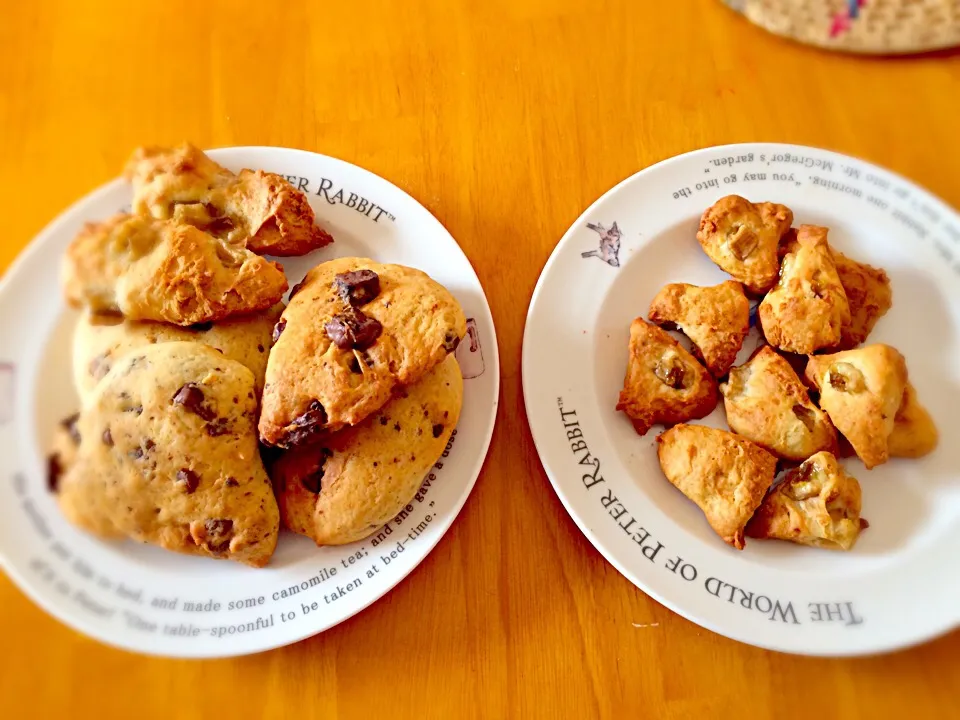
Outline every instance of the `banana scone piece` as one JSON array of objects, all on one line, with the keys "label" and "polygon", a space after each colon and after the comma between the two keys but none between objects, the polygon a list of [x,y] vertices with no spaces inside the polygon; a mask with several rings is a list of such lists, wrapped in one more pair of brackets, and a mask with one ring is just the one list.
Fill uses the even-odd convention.
[{"label": "banana scone piece", "polygon": [[760,303],[758,317],[763,333],[770,344],[784,351],[801,354],[811,354],[819,349],[836,347],[840,343],[843,327],[849,325],[851,320],[848,302],[827,242],[827,227],[802,225],[797,232],[797,251],[788,254],[783,258],[779,281]]},{"label": "banana scone piece", "polygon": [[888,439],[889,454],[893,457],[916,458],[922,457],[932,452],[938,444],[939,434],[936,426],[931,416],[924,406],[920,403],[913,385],[908,380],[901,405],[895,417],[893,429]]},{"label": "banana scone piece", "polygon": [[861,488],[859,482],[841,467],[832,453],[824,451],[816,454],[788,473],[784,480],[766,496],[746,528],[747,537],[779,539],[810,546],[851,551],[859,536],[860,532],[867,524],[861,517]]},{"label": "banana scone piece", "polygon": [[727,281],[713,287],[700,287],[684,283],[672,283],[663,287],[651,303],[648,315],[651,321],[668,329],[677,328],[690,338],[698,354],[715,377],[723,377],[732,366],[748,332],[750,308],[741,283],[734,281]]},{"label": "banana scone piece", "polygon": [[218,239],[189,225],[120,213],[103,222],[87,224],[67,249],[62,268],[62,279],[66,299],[74,307],[86,306],[96,313],[119,313],[132,320],[150,320],[185,325],[219,321],[228,317],[267,309],[281,300],[287,288],[286,278],[281,267],[242,248]]},{"label": "banana scone piece", "polygon": [[[841,350],[851,349],[860,345],[866,340],[878,321],[892,306],[892,290],[889,278],[884,270],[852,259],[831,246],[830,251],[841,283],[847,298],[850,312],[850,322],[842,326],[840,342],[836,349]],[[796,252],[799,248],[796,239],[796,232],[792,229],[784,238],[780,250],[781,255]]]},{"label": "banana scone piece", "polygon": [[112,364],[129,352],[144,346],[173,341],[195,342],[212,347],[228,358],[239,362],[253,372],[258,396],[262,391],[268,355],[272,342],[273,329],[281,314],[284,306],[280,303],[261,312],[232,317],[219,322],[182,327],[165,323],[128,320],[118,315],[105,315],[86,312],[81,315],[75,327],[73,339],[73,373],[75,386],[83,402],[91,396],[97,384],[111,369]]},{"label": "banana scone piece", "polygon": [[822,450],[836,451],[837,443],[836,430],[827,415],[811,401],[807,389],[788,362],[769,346],[763,346],[746,364],[731,369],[728,381],[719,386],[723,396],[728,425],[736,433],[763,447],[778,457],[790,460],[801,461]]},{"label": "banana scone piece", "polygon": [[701,219],[697,236],[698,241],[705,252],[720,268],[745,285],[751,293],[762,294],[771,288],[776,281],[779,268],[778,249],[781,239],[793,223],[793,212],[785,206],[767,202],[755,204],[739,196],[731,195],[720,199],[705,211]]},{"label": "banana scone piece", "polygon": [[359,424],[332,434],[316,445],[302,447],[284,452],[273,466],[272,471],[283,524],[292,531],[310,537],[319,545],[340,545],[358,541],[372,534],[391,519],[413,499],[430,468],[441,456],[458,420],[462,403],[463,383],[460,368],[454,356],[450,355],[417,383],[404,389],[382,408]]},{"label": "banana scone piece", "polygon": [[638,317],[631,324],[626,376],[616,409],[623,412],[631,419],[638,434],[643,435],[656,423],[672,424],[705,417],[714,409],[718,401],[717,381],[698,361],[664,330]]},{"label": "banana scone piece", "polygon": [[257,253],[278,256],[302,255],[333,242],[332,237],[316,225],[314,213],[304,193],[278,174],[245,169],[236,174],[221,166],[195,147],[187,143],[176,147],[146,147],[136,150],[128,162],[124,174],[133,183],[133,206],[136,213],[185,223]]},{"label": "banana scone piece", "polygon": [[887,345],[875,344],[852,350],[810,357],[805,372],[806,381],[820,392],[820,407],[827,413],[837,430],[845,436],[868,470],[889,460],[889,438],[894,428],[896,415],[902,403],[907,382],[907,370],[903,356],[895,349]]},{"label": "banana scone piece", "polygon": [[276,546],[280,513],[260,457],[256,431],[257,404],[253,374],[244,366],[203,345],[191,342],[169,342],[140,348],[117,361],[82,410],[77,425],[80,441],[75,460],[60,479],[57,500],[67,519],[84,530],[106,538],[127,537],[177,552],[236,560],[255,567],[266,565]]},{"label": "banana scone piece", "polygon": [[727,431],[696,425],[679,424],[657,437],[658,455],[661,467],[667,479],[685,495],[700,507],[713,530],[727,543],[738,549],[744,548],[744,528],[774,480],[777,459],[758,445]]},{"label": "banana scone piece", "polygon": [[394,388],[413,384],[453,352],[466,332],[466,320],[459,304],[450,292],[423,272],[405,266],[381,264],[365,258],[340,258],[315,266],[295,289],[274,331],[275,343],[268,360],[259,429],[264,443],[286,448],[317,441],[317,436],[359,423],[389,401]]}]

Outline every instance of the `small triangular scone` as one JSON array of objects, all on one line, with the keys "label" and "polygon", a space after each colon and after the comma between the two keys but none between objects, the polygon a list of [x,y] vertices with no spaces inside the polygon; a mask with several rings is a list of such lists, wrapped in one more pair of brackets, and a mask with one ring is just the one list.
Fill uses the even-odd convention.
[{"label": "small triangular scone", "polygon": [[728,381],[720,386],[724,399],[727,421],[732,430],[781,458],[800,461],[822,450],[836,451],[837,442],[836,431],[828,416],[810,400],[807,390],[788,362],[769,346],[764,346],[746,364],[731,369]]},{"label": "small triangular scone", "polygon": [[185,342],[168,342],[137,349],[116,362],[81,412],[77,425],[80,441],[75,460],[59,480],[58,503],[68,520],[91,533],[108,538],[127,537],[177,552],[230,559],[258,567],[266,565],[276,546],[280,514],[259,451],[256,430],[257,403],[253,375],[248,369],[206,346]]},{"label": "small triangular scone", "polygon": [[886,345],[876,344],[849,351],[810,357],[805,372],[806,381],[820,392],[820,406],[828,415],[836,428],[845,436],[868,469],[886,462],[889,458],[888,439],[894,427],[896,413],[902,402],[907,380],[907,370],[903,356],[895,349]]},{"label": "small triangular scone", "polygon": [[458,300],[444,287],[419,270],[403,266],[377,263],[369,259],[348,257],[325,262],[312,269],[291,294],[290,301],[274,331],[274,346],[268,359],[259,428],[263,443],[286,448],[317,442],[322,436],[348,425],[356,425],[384,405],[396,388],[414,383],[454,352],[466,332],[466,319]]},{"label": "small triangular scone", "polygon": [[360,424],[329,435],[319,444],[283,452],[271,468],[283,525],[293,531],[311,538],[319,545],[340,545],[359,541],[378,531],[413,499],[432,466],[441,456],[457,424],[462,403],[463,383],[460,367],[452,354],[418,382],[408,387]]},{"label": "small triangular scone", "polygon": [[861,520],[861,488],[857,479],[846,473],[830,452],[819,452],[790,472],[782,482],[767,495],[745,530],[748,537],[779,539],[816,547],[845,550],[852,549],[866,521]]},{"label": "small triangular scone", "polygon": [[101,315],[85,312],[78,319],[73,338],[73,370],[74,384],[83,403],[92,394],[97,384],[109,371],[113,363],[126,354],[140,347],[162,342],[181,341],[195,342],[212,347],[223,353],[225,357],[238,361],[254,373],[258,396],[262,390],[268,355],[272,344],[272,331],[284,308],[281,302],[265,311],[237,316],[219,322],[183,327],[165,323],[128,320],[116,315]]},{"label": "small triangular scone", "polygon": [[651,303],[648,315],[651,321],[663,327],[673,325],[689,337],[698,353],[714,376],[719,378],[727,373],[735,361],[749,330],[750,308],[741,283],[734,281],[728,281],[712,287],[700,287],[684,283],[671,283],[662,288]]},{"label": "small triangular scone", "polygon": [[119,313],[132,320],[151,320],[186,325],[218,321],[230,316],[263,310],[279,302],[288,287],[282,267],[241,248],[218,239],[189,225],[126,214],[118,214],[103,222],[87,224],[67,249],[62,268],[62,280],[67,301],[74,307],[88,306],[93,312]]},{"label": "small triangular scone", "polygon": [[755,204],[734,194],[720,199],[703,213],[697,235],[700,245],[713,262],[735,279],[743,283],[749,291],[755,294],[762,294],[771,288],[776,281],[780,265],[777,252],[781,238],[793,222],[793,212],[785,206],[766,202]]},{"label": "small triangular scone", "polygon": [[654,423],[662,423],[668,425],[704,417],[714,410],[718,400],[717,382],[707,370],[667,332],[641,318],[637,318],[631,323],[627,368],[624,384],[616,408],[630,417],[638,434],[644,435]]},{"label": "small triangular scone", "polygon": [[935,423],[926,408],[919,402],[913,385],[908,382],[904,394],[902,403],[895,417],[894,426],[888,440],[890,457],[918,458],[929,454],[937,447],[939,435]]},{"label": "small triangular scone", "polygon": [[747,440],[727,431],[696,425],[679,424],[657,437],[660,466],[668,480],[701,508],[714,531],[727,543],[738,549],[744,548],[744,528],[773,482],[776,469],[777,459],[765,450]]},{"label": "small triangular scone", "polygon": [[[884,270],[856,261],[831,247],[831,254],[841,283],[847,297],[851,318],[849,323],[842,325],[840,344],[836,347],[840,350],[852,349],[863,343],[867,338],[879,319],[892,307],[892,291],[889,278]],[[781,256],[796,252],[799,248],[796,239],[796,231],[790,231],[785,236],[780,247]]]},{"label": "small triangular scone", "polygon": [[842,326],[850,324],[849,305],[827,242],[827,228],[805,225],[800,227],[797,236],[797,251],[783,257],[779,281],[760,303],[758,317],[764,334],[769,343],[784,351],[801,354],[810,354],[820,349],[838,346],[841,339]]},{"label": "small triangular scone", "polygon": [[261,171],[243,170],[237,175],[219,165],[194,146],[184,144],[176,148],[149,147],[137,149],[128,162],[124,175],[133,183],[135,212],[161,219],[172,219],[191,225],[257,253],[278,256],[302,255],[333,242],[330,235],[315,225],[314,213],[302,191],[294,187],[282,176]]}]

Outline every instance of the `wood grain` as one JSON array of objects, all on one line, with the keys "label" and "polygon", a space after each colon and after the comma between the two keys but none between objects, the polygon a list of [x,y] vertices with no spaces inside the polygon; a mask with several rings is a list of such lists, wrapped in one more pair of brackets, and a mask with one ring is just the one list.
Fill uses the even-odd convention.
[{"label": "wood grain", "polygon": [[[547,483],[526,428],[520,383],[520,349],[526,307],[540,270],[561,234],[590,202],[621,179],[656,161],[694,148],[737,141],[784,141],[832,148],[887,166],[959,206],[960,55],[880,60],[823,53],[769,36],[713,0],[670,3],[627,0],[375,0],[348,3],[186,2],[140,3],[114,0],[22,2],[0,3],[0,186],[5,223],[0,246],[0,270],[64,207],[117,174],[129,150],[140,144],[191,140],[202,146],[265,144],[317,150],[362,165],[400,185],[430,209],[463,245],[488,293],[500,336],[503,376],[501,413],[484,473],[455,526],[413,575],[372,608],[321,636],[266,654],[211,663],[140,658],[90,642],[59,624],[30,603],[5,577],[0,581],[0,717],[140,718],[307,717],[817,717],[959,716],[960,633],[894,655],[854,660],[804,659],[753,649],[702,630],[649,599],[607,564],[576,529]],[[923,612],[923,597],[904,613]]]}]

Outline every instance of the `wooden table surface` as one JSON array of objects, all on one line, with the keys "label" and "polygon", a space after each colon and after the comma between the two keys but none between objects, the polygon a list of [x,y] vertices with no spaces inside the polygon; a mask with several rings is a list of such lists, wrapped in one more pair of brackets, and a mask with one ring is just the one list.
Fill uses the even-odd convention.
[{"label": "wooden table surface", "polygon": [[960,54],[881,60],[826,54],[769,36],[713,0],[642,2],[630,0],[385,0],[339,3],[59,1],[31,3],[2,0],[0,7],[0,183],[5,231],[0,242],[0,271],[60,210],[117,173],[129,151],[139,144],[191,140],[201,146],[264,144],[316,150],[364,166],[396,183],[424,204],[459,240],[486,288],[499,333],[503,379],[500,416],[484,471],[460,518],[425,563],[381,601],[333,630],[290,647],[239,659],[204,662],[144,658],[104,647],[55,622],[0,576],[0,717],[194,719],[253,717],[819,717],[941,717],[960,712],[960,632],[891,656],[845,660],[806,659],[755,649],[705,631],[650,600],[608,565],[574,526],[547,482],[526,427],[520,380],[521,340],[526,307],[541,268],[561,235],[588,204],[617,182],[656,161],[699,147],[739,141],[785,141],[836,149],[887,166],[960,207]]}]

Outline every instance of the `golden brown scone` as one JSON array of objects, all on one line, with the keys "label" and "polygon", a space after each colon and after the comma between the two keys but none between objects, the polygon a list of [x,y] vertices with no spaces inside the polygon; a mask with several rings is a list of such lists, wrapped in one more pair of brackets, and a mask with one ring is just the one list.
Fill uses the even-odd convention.
[{"label": "golden brown scone", "polygon": [[[841,283],[847,297],[851,318],[850,322],[842,326],[839,350],[851,349],[863,343],[867,338],[879,319],[892,307],[892,290],[889,278],[884,270],[852,259],[831,246],[830,251]],[[796,232],[792,230],[785,236],[780,248],[781,255],[797,251],[799,247],[796,241]]]},{"label": "golden brown scone", "polygon": [[283,524],[292,531],[310,537],[319,545],[341,545],[361,540],[375,532],[412,501],[430,468],[441,456],[458,420],[462,403],[463,385],[461,370],[452,353],[418,382],[406,388],[376,413],[354,427],[344,429],[325,438],[321,444],[298,448],[283,453],[272,469]]},{"label": "golden brown scone", "polygon": [[695,351],[704,361],[711,373],[718,378],[726,374],[734,363],[749,329],[749,303],[739,282],[728,281],[712,287],[700,287],[683,283],[674,283],[664,286],[650,304],[649,319],[660,326],[673,324],[687,335],[695,346]]},{"label": "golden brown scone", "polygon": [[80,443],[75,462],[67,469],[59,484],[58,503],[68,520],[87,531],[103,537],[127,537],[178,552],[235,560],[257,567],[265,566],[275,549],[279,527],[279,513],[270,483],[260,458],[256,432],[257,403],[251,371],[206,346],[191,342],[168,342],[141,348],[123,357],[104,378],[81,413],[78,423]]},{"label": "golden brown scone", "polygon": [[748,537],[779,539],[816,547],[844,550],[852,549],[865,522],[861,520],[861,485],[839,465],[833,454],[824,451],[814,455],[790,472],[783,481],[765,497],[761,505],[747,526],[746,533]]},{"label": "golden brown scone", "polygon": [[103,222],[87,224],[67,249],[62,268],[62,280],[67,301],[74,307],[87,306],[96,313],[120,313],[129,319],[163,321],[178,325],[189,325],[222,320],[230,316],[264,310],[279,302],[288,287],[282,267],[239,247],[231,245],[189,225],[120,213]]},{"label": "golden brown scone", "polygon": [[717,382],[704,367],[672,337],[662,329],[637,317],[631,324],[627,368],[623,389],[620,393],[616,409],[630,417],[638,434],[643,435],[656,423],[671,424],[704,417],[712,412],[718,401]]},{"label": "golden brown scone", "polygon": [[262,391],[268,355],[272,342],[272,331],[284,308],[282,302],[261,312],[237,316],[219,322],[183,327],[164,323],[127,320],[118,315],[99,315],[86,312],[78,319],[73,338],[73,364],[74,384],[83,403],[91,396],[97,384],[119,358],[137,348],[162,342],[181,341],[196,342],[212,347],[251,370],[254,374],[258,397]]},{"label": "golden brown scone", "polygon": [[466,320],[458,301],[441,285],[419,270],[397,265],[380,264],[365,258],[340,258],[315,266],[295,289],[274,333],[275,345],[269,355],[259,428],[264,443],[288,448],[317,441],[318,436],[360,422],[385,404],[396,387],[413,384],[453,352],[466,332]]},{"label": "golden brown scone", "polygon": [[735,279],[743,283],[749,291],[755,294],[762,294],[771,288],[776,281],[779,265],[777,251],[781,238],[793,222],[793,212],[785,206],[766,202],[755,204],[739,196],[731,195],[720,199],[705,211],[701,219],[697,237],[699,243],[711,260]]},{"label": "golden brown scone", "polygon": [[731,369],[728,381],[719,387],[724,399],[727,421],[733,431],[784,459],[801,461],[822,450],[835,451],[837,446],[836,430],[826,414],[811,401],[806,388],[788,362],[769,346],[764,346],[746,364]]},{"label": "golden brown scone", "polygon": [[820,406],[828,415],[836,428],[846,437],[868,470],[889,460],[888,439],[894,427],[896,413],[902,402],[907,380],[907,371],[903,355],[888,345],[876,344],[849,351],[810,357],[805,372],[805,379],[820,392]]},{"label": "golden brown scone", "polygon": [[895,417],[894,426],[888,440],[890,457],[918,458],[927,455],[935,449],[938,443],[938,431],[932,418],[924,406],[919,402],[914,387],[908,381],[901,405]]},{"label": "golden brown scone", "polygon": [[783,257],[779,281],[759,305],[758,316],[764,335],[770,344],[787,352],[810,354],[820,349],[835,347],[840,343],[842,326],[850,324],[850,311],[845,292],[839,278],[827,241],[827,228],[802,225],[797,234],[797,251]]},{"label": "golden brown scone", "polygon": [[680,424],[658,436],[658,455],[661,467],[668,480],[701,508],[714,531],[727,543],[738,549],[744,548],[744,528],[773,482],[777,463],[776,458],[765,450],[747,440],[729,432],[697,425]]},{"label": "golden brown scone", "polygon": [[333,242],[330,235],[315,225],[314,213],[303,193],[281,176],[261,171],[244,170],[235,174],[219,165],[194,146],[185,144],[175,148],[149,147],[137,149],[127,164],[124,175],[133,183],[135,213],[186,223],[257,253],[278,256],[302,255]]}]

